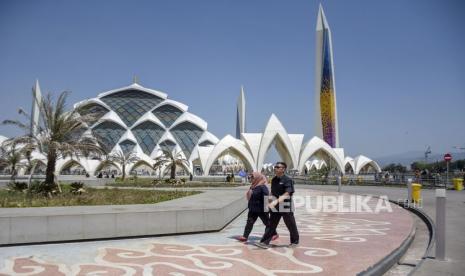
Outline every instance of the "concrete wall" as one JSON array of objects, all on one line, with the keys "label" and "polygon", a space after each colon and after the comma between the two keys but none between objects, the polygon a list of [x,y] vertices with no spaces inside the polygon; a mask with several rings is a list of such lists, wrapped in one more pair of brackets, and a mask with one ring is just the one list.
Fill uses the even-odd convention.
[{"label": "concrete wall", "polygon": [[210,190],[199,194],[157,204],[135,205],[89,206],[69,207],[19,208],[0,208],[0,245],[75,240],[141,236],[150,235],[173,234],[208,231],[219,231],[243,211],[246,209],[246,201],[243,190]]}]

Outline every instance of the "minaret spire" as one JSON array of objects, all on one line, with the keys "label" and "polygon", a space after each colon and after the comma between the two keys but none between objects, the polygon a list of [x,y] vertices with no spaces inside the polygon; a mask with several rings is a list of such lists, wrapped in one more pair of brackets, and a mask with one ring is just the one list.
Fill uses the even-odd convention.
[{"label": "minaret spire", "polygon": [[335,80],[333,58],[331,31],[325,16],[322,5],[320,3],[318,14],[316,28],[316,53],[315,76],[315,125],[316,135],[322,139],[332,147],[337,149],[339,146],[339,138],[337,112],[336,95]]},{"label": "minaret spire", "polygon": [[34,87],[33,85],[32,92],[32,99],[31,116],[30,133],[33,137],[38,135],[39,128],[40,112],[40,106],[42,101],[42,97],[38,79],[37,78]]},{"label": "minaret spire", "polygon": [[241,133],[245,133],[246,131],[246,104],[245,99],[244,90],[243,86],[241,86],[241,90],[237,103],[236,125],[236,138],[239,139],[241,138]]}]

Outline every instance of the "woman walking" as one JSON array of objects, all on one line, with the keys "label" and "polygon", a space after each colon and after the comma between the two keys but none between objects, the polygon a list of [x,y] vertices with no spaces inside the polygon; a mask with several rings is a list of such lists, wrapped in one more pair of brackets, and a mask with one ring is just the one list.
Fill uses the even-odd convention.
[{"label": "woman walking", "polygon": [[[259,172],[253,172],[251,179],[252,183],[246,195],[248,200],[248,215],[247,222],[245,227],[243,236],[239,237],[238,240],[245,242],[248,238],[258,217],[262,220],[263,224],[267,227],[269,226],[269,213],[265,212],[265,200],[267,201],[268,196],[269,192],[267,185],[267,180],[265,176]],[[274,231],[272,240],[276,239],[280,236]]]}]

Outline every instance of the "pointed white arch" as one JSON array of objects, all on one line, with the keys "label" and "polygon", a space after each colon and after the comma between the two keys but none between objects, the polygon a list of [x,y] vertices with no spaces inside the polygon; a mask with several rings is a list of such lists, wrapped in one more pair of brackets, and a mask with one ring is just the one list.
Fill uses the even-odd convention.
[{"label": "pointed white arch", "polygon": [[324,141],[318,137],[315,136],[307,142],[303,149],[301,153],[299,164],[299,172],[303,171],[305,164],[305,162],[320,150],[326,152],[329,156],[331,158],[336,161],[337,166],[341,172],[344,172],[344,167],[343,162],[340,158],[338,154],[334,151],[332,147]]},{"label": "pointed white arch", "polygon": [[[189,163],[188,166],[186,164],[182,164],[179,166],[176,167],[182,167],[183,169],[189,173],[193,173],[192,166],[192,162],[187,162]],[[170,172],[170,166],[164,166],[160,168],[162,172],[162,174],[160,175],[164,176],[168,173]]]},{"label": "pointed white arch", "polygon": [[82,167],[87,173],[89,172],[89,168],[86,166],[85,162],[81,162],[81,160],[67,157],[68,158],[58,160],[57,163],[56,167],[55,172],[56,175],[60,175],[63,170],[69,166],[74,163]]},{"label": "pointed white arch", "polygon": [[197,159],[197,157],[200,161],[201,166],[203,171],[205,172],[205,167],[208,161],[209,157],[213,151],[214,147],[213,145],[211,146],[200,146],[198,147],[195,155],[193,153],[193,161]]},{"label": "pointed white arch", "polygon": [[354,159],[355,167],[354,174],[358,175],[363,168],[368,165],[372,165],[375,169],[377,172],[381,172],[381,169],[379,165],[374,161],[367,157],[363,155],[359,155]]},{"label": "pointed white arch", "polygon": [[112,165],[117,168],[118,172],[118,173],[122,173],[122,169],[120,165],[120,164],[110,161],[101,161],[96,167],[94,171],[93,170],[93,175],[94,175],[98,172],[102,170],[106,165]]},{"label": "pointed white arch", "polygon": [[99,125],[105,121],[110,121],[115,123],[119,125],[125,129],[129,129],[126,126],[126,125],[119,116],[111,108],[109,112],[108,112],[103,116],[96,122],[93,125],[92,129]]},{"label": "pointed white arch", "polygon": [[260,151],[260,145],[262,138],[263,134],[261,133],[241,133],[241,138],[245,143],[248,149],[251,153],[255,161],[255,164],[258,159],[259,149]]},{"label": "pointed white arch", "polygon": [[226,150],[230,149],[240,156],[243,162],[247,164],[254,172],[257,168],[254,163],[254,160],[252,156],[245,146],[244,142],[240,140],[236,139],[230,135],[227,135],[216,144],[211,151],[208,157],[208,159],[203,169],[204,175],[208,175],[209,171],[215,160],[219,158]]},{"label": "pointed white arch", "polygon": [[346,167],[349,164],[351,167],[353,172],[355,172],[355,162],[353,158],[349,156],[347,156],[346,158],[345,156],[344,163],[344,171]]},{"label": "pointed white arch", "polygon": [[86,122],[85,125],[90,128],[95,125],[100,123],[102,119],[106,119],[110,118],[112,120],[118,121],[118,123],[121,121],[119,117],[116,113],[111,115],[109,114],[112,110],[109,106],[97,98],[94,98],[90,99],[84,100],[73,105],[74,109],[87,106],[90,105],[97,105],[106,109],[107,110],[104,114],[103,112],[101,117],[94,121],[89,126],[89,122]]},{"label": "pointed white arch", "polygon": [[325,160],[318,160],[317,165],[317,169],[319,170],[323,168],[323,167],[327,167],[328,166]]},{"label": "pointed white arch", "polygon": [[92,99],[87,99],[79,102],[73,105],[74,110],[75,109],[79,107],[83,107],[92,104],[96,104],[101,106],[105,108],[110,111],[112,110],[109,106],[98,98],[90,98]]},{"label": "pointed white arch", "polygon": [[199,139],[198,144],[199,144],[205,141],[209,141],[213,143],[214,144],[218,143],[219,139],[214,135],[208,131],[206,130]]},{"label": "pointed white arch", "polygon": [[163,106],[168,105],[172,106],[178,109],[183,113],[188,111],[188,106],[180,102],[169,99],[166,99],[153,108],[150,112],[152,112],[159,108]]},{"label": "pointed white arch", "polygon": [[[36,169],[37,171],[41,166],[46,167],[47,165],[47,161],[43,159],[32,159],[31,161],[36,163],[35,171],[34,172],[31,173],[33,174],[35,174]],[[30,175],[31,172],[29,172]]]},{"label": "pointed white arch", "polygon": [[298,164],[298,158],[295,153],[294,149],[293,144],[287,132],[277,117],[273,113],[269,119],[262,137],[260,145],[256,167],[261,168],[265,160],[265,156],[273,142],[276,140],[280,143],[276,143],[276,148],[278,152],[284,160],[287,164],[289,169],[296,168]]},{"label": "pointed white arch", "polygon": [[148,155],[142,154],[139,156],[139,160],[136,162],[130,164],[126,166],[127,174],[129,174],[133,169],[134,168],[140,165],[141,163],[145,164],[150,167],[153,167],[154,161],[147,156]]},{"label": "pointed white arch", "polygon": [[175,128],[179,125],[184,122],[189,122],[195,125],[204,131],[207,130],[207,126],[208,126],[207,122],[202,119],[199,117],[191,113],[187,112],[186,112],[179,116],[169,129],[171,130]]},{"label": "pointed white arch", "polygon": [[149,121],[154,123],[166,130],[166,128],[162,122],[151,112],[147,112],[141,116],[133,125],[131,128],[132,129],[138,125],[146,121]]}]

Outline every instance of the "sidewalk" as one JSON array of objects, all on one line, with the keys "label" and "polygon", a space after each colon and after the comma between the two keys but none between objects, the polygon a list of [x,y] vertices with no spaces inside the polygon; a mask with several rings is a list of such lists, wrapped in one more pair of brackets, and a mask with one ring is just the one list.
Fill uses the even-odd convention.
[{"label": "sidewalk", "polygon": [[[414,275],[465,275],[465,191],[458,191],[448,190],[446,194],[447,195],[446,212],[446,261],[440,261],[430,258],[425,260]],[[389,199],[396,200],[407,198],[407,192],[405,188],[382,187],[368,186],[343,186],[341,191],[349,193],[360,194],[387,195]],[[428,214],[435,221],[435,190],[422,190],[422,197],[423,203],[422,210]],[[314,185],[308,185],[312,189],[324,191],[336,191],[338,186]],[[308,186],[306,185],[297,185],[299,188]],[[434,251],[430,257],[434,257]]]},{"label": "sidewalk", "polygon": [[[94,272],[105,273],[112,275],[283,275],[355,275],[370,268],[399,247],[411,234],[414,226],[412,215],[402,208],[392,205],[392,212],[371,213],[367,212],[328,213],[316,212],[309,212],[304,208],[298,208],[295,215],[300,235],[300,245],[296,248],[288,248],[289,238],[288,232],[282,220],[278,229],[280,238],[272,243],[273,247],[266,250],[256,247],[253,243],[259,240],[265,229],[259,220],[256,224],[247,244],[236,241],[237,236],[242,235],[247,214],[245,212],[220,232],[211,233],[87,242],[6,247],[0,248],[0,275],[15,275],[21,273],[28,275],[83,275]],[[298,187],[296,194],[303,196],[312,195],[341,195],[333,192],[319,192]],[[378,199],[372,199],[367,204],[375,207]],[[350,196],[344,193],[345,198]]]}]

